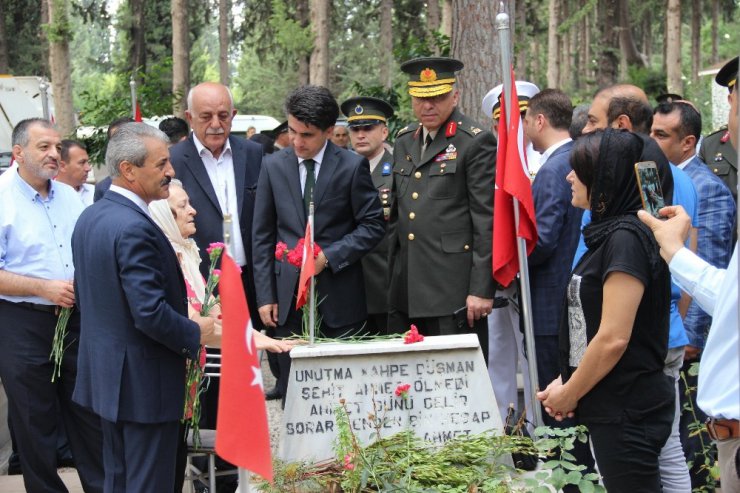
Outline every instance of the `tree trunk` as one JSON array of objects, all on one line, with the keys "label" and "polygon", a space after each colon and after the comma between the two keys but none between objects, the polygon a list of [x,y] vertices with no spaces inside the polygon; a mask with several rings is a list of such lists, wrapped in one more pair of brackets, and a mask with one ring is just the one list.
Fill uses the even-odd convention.
[{"label": "tree trunk", "polygon": [[6,74],[10,73],[9,64],[7,45],[5,25],[5,14],[4,9],[0,9],[0,74]]},{"label": "tree trunk", "polygon": [[[465,69],[459,73],[458,82],[460,93],[459,106],[463,113],[476,120],[485,128],[489,128],[490,116],[482,113],[480,103],[487,92],[502,80],[498,32],[495,28],[495,18],[498,10],[495,2],[479,2],[475,0],[458,0],[452,3],[452,22],[451,55],[464,63]],[[495,49],[487,50],[479,49],[483,47],[495,47]]]},{"label": "tree trunk", "polygon": [[146,71],[146,43],[145,36],[146,32],[145,11],[145,0],[129,0],[129,5],[131,13],[131,24],[129,32],[129,38],[131,43],[131,47],[129,59],[129,67],[133,73],[138,84],[142,83],[140,75]]},{"label": "tree trunk", "polygon": [[452,36],[452,18],[453,4],[452,0],[443,0],[442,19],[442,24],[441,26],[443,34],[451,38]]},{"label": "tree trunk", "polygon": [[626,61],[627,65],[636,65],[640,67],[646,67],[645,61],[639,52],[636,46],[632,31],[629,13],[629,0],[619,0],[619,22],[620,26],[619,31],[620,46],[622,54],[622,58]]},{"label": "tree trunk", "polygon": [[600,53],[596,54],[597,63],[596,82],[599,87],[611,85],[615,83],[617,79],[619,62],[619,33],[614,21],[617,17],[618,9],[618,0],[599,0],[598,21],[598,28],[602,34],[600,46]]},{"label": "tree trunk", "polygon": [[[393,0],[381,0],[380,9],[381,9],[380,30],[380,34],[382,46],[382,55],[384,59],[380,66],[380,81],[384,88],[388,89],[392,89],[393,77],[392,69],[393,67],[393,43],[392,16]],[[431,4],[437,3],[433,0]]]},{"label": "tree trunk", "polygon": [[435,35],[434,37],[434,32],[439,31],[441,19],[441,16],[439,0],[429,0],[427,6],[427,23],[428,43],[433,49],[435,56],[439,56],[440,52],[439,46],[437,45]]},{"label": "tree trunk", "polygon": [[[39,29],[39,39],[40,45],[44,47],[40,73],[36,75],[51,77],[50,71],[49,62],[50,57],[49,50],[50,45],[48,39],[47,34],[45,29]],[[41,0],[41,14],[40,18],[42,26],[48,25],[50,21],[49,12],[49,0]]]},{"label": "tree trunk", "polygon": [[719,20],[720,4],[720,0],[712,0],[712,12],[711,35],[712,44],[711,51],[711,63],[715,64],[719,62],[718,45],[718,32]]},{"label": "tree trunk", "polygon": [[229,12],[230,8],[229,4],[229,0],[219,0],[219,68],[220,82],[225,85],[229,86],[230,76],[228,56],[229,42],[229,34],[228,30],[229,24]]},{"label": "tree trunk", "polygon": [[50,44],[49,55],[49,64],[51,72],[52,86],[54,98],[54,117],[60,132],[64,136],[72,135],[75,128],[75,120],[72,95],[72,88],[70,68],[69,41],[71,37],[66,0],[49,0],[48,7],[49,22],[48,36]]},{"label": "tree trunk", "polygon": [[696,88],[699,81],[698,74],[701,68],[701,31],[702,9],[702,0],[694,0],[692,7],[691,36],[691,71],[692,69],[691,78],[692,83]]},{"label": "tree trunk", "polygon": [[329,87],[329,34],[330,0],[310,0],[311,20],[312,30],[315,36],[314,46],[310,61],[310,83],[316,85]]},{"label": "tree trunk", "polygon": [[644,47],[644,51],[646,60],[649,66],[651,62],[652,58],[653,43],[652,39],[651,20],[651,16],[647,12],[643,21],[643,39],[642,43]]},{"label": "tree trunk", "polygon": [[[301,54],[298,58],[298,69],[299,85],[305,85],[309,84],[310,78],[310,55],[305,55]],[[309,0],[297,0],[296,5],[296,15],[301,27],[305,29],[310,23]]]},{"label": "tree trunk", "polygon": [[171,0],[172,34],[173,72],[172,90],[174,98],[173,105],[173,114],[183,119],[186,106],[186,98],[190,83],[189,72],[190,63],[189,54],[189,34],[188,11],[188,0]]},{"label": "tree trunk", "polygon": [[671,93],[682,94],[683,90],[681,66],[681,39],[680,35],[681,25],[681,9],[680,0],[668,0],[667,4],[666,23],[666,62],[667,90]]},{"label": "tree trunk", "polygon": [[516,42],[514,47],[515,57],[515,69],[519,76],[527,80],[532,80],[532,73],[528,66],[528,44],[526,23],[527,5],[524,1],[516,13],[516,22],[513,24],[518,24],[519,28],[516,33]]},{"label": "tree trunk", "polygon": [[558,87],[559,77],[559,54],[560,50],[559,41],[557,30],[559,23],[560,0],[549,0],[548,46],[547,82],[547,84],[550,88]]},{"label": "tree trunk", "polygon": [[592,39],[591,32],[592,20],[587,14],[583,20],[583,34],[582,53],[583,51],[582,60],[582,74],[584,74],[586,84],[593,76],[591,56],[592,57],[591,45]]}]

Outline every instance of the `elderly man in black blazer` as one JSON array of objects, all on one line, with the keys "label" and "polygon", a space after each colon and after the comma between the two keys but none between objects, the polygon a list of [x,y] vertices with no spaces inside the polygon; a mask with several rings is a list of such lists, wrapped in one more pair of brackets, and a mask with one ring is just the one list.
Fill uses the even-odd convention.
[{"label": "elderly man in black blazer", "polygon": [[[283,336],[301,332],[301,312],[295,309],[299,269],[286,262],[275,261],[275,244],[282,241],[291,249],[305,233],[308,212],[304,192],[312,195],[315,209],[314,224],[315,243],[323,249],[315,261],[317,295],[320,299],[321,331],[325,336],[336,337],[356,333],[363,327],[367,314],[361,258],[376,246],[384,236],[385,227],[381,205],[370,175],[368,159],[340,148],[328,141],[340,109],[328,89],[316,86],[302,86],[288,96],[285,106],[293,146],[268,156],[259,178],[253,228],[253,260],[260,318],[265,325],[275,327],[278,335]],[[278,385],[284,395],[287,388],[290,362],[289,355],[278,355],[281,367]]]}]

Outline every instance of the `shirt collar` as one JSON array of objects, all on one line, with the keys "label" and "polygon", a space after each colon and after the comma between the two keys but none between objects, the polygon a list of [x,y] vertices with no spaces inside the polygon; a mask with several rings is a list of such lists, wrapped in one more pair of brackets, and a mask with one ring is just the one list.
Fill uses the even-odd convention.
[{"label": "shirt collar", "polygon": [[148,207],[146,203],[143,199],[133,192],[117,185],[111,184],[110,190],[119,194],[123,196],[136,204],[148,217],[150,214]]},{"label": "shirt collar", "polygon": [[[328,145],[329,140],[327,139],[324,144],[324,145],[320,151],[312,158],[317,165],[319,165],[322,163],[324,155]],[[305,159],[303,158],[298,157],[298,164],[302,164]]]},{"label": "shirt collar", "polygon": [[[201,156],[205,153],[213,158],[212,152],[201,143],[194,132],[192,134],[194,143],[199,155]],[[227,154],[231,154],[230,138],[227,138],[220,156],[223,156]]]},{"label": "shirt collar", "polygon": [[542,154],[540,159],[540,163],[545,163],[554,152],[562,146],[571,141],[572,139],[568,137],[552,145],[546,150]]},{"label": "shirt collar", "polygon": [[16,186],[25,197],[31,201],[40,200],[49,200],[53,199],[55,193],[56,183],[52,180],[46,180],[49,184],[49,193],[47,198],[45,199],[29,184],[20,176],[17,167],[12,178],[15,182]]},{"label": "shirt collar", "polygon": [[694,155],[693,155],[684,161],[677,165],[677,166],[679,169],[683,169],[693,160],[696,155],[695,153]]}]

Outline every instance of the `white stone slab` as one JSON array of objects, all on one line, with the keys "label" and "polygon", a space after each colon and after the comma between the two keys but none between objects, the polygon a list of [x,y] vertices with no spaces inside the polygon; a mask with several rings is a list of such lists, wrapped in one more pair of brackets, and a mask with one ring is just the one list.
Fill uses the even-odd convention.
[{"label": "white stone slab", "polygon": [[[314,462],[333,458],[332,444],[336,434],[334,411],[344,398],[352,428],[362,444],[371,443],[371,435],[376,431],[367,413],[385,417],[380,435],[388,436],[411,427],[417,436],[439,445],[460,434],[474,434],[493,429],[501,432],[502,424],[486,367],[476,335],[465,335],[426,337],[423,342],[406,345],[401,339],[368,343],[333,343],[293,349],[290,380],[281,434],[280,457],[287,461],[305,460]],[[394,395],[398,384],[411,384],[407,400]]]}]

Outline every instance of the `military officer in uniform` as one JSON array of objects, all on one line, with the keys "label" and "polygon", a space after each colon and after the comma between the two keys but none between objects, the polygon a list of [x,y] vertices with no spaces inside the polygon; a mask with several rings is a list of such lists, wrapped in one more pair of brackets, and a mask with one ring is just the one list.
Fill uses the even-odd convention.
[{"label": "military officer in uniform", "polygon": [[[393,116],[393,108],[386,102],[380,99],[371,97],[353,97],[341,103],[341,110],[347,118],[350,139],[352,147],[356,152],[368,159],[373,183],[378,192],[386,222],[390,219],[393,157],[384,145],[388,135],[387,120]],[[368,314],[366,328],[370,334],[388,333],[388,238],[387,233],[383,240],[369,253],[362,259]]]},{"label": "military officer in uniform", "polygon": [[493,134],[462,114],[456,107],[459,99],[455,73],[463,68],[463,62],[450,58],[420,58],[403,63],[400,68],[410,76],[409,87],[414,114],[420,121],[400,130],[394,147],[393,198],[389,228],[390,310],[391,330],[406,330],[413,322],[425,336],[470,332],[478,334],[483,352],[487,357],[487,316],[491,313],[495,289],[492,274],[492,223],[496,144]]},{"label": "military officer in uniform", "polygon": [[719,85],[727,87],[729,91],[728,100],[730,107],[727,127],[711,134],[703,139],[698,155],[730,189],[737,204],[737,155],[738,143],[736,142],[738,129],[737,125],[738,97],[737,85],[738,63],[738,56],[726,63],[717,74],[715,80]]}]

